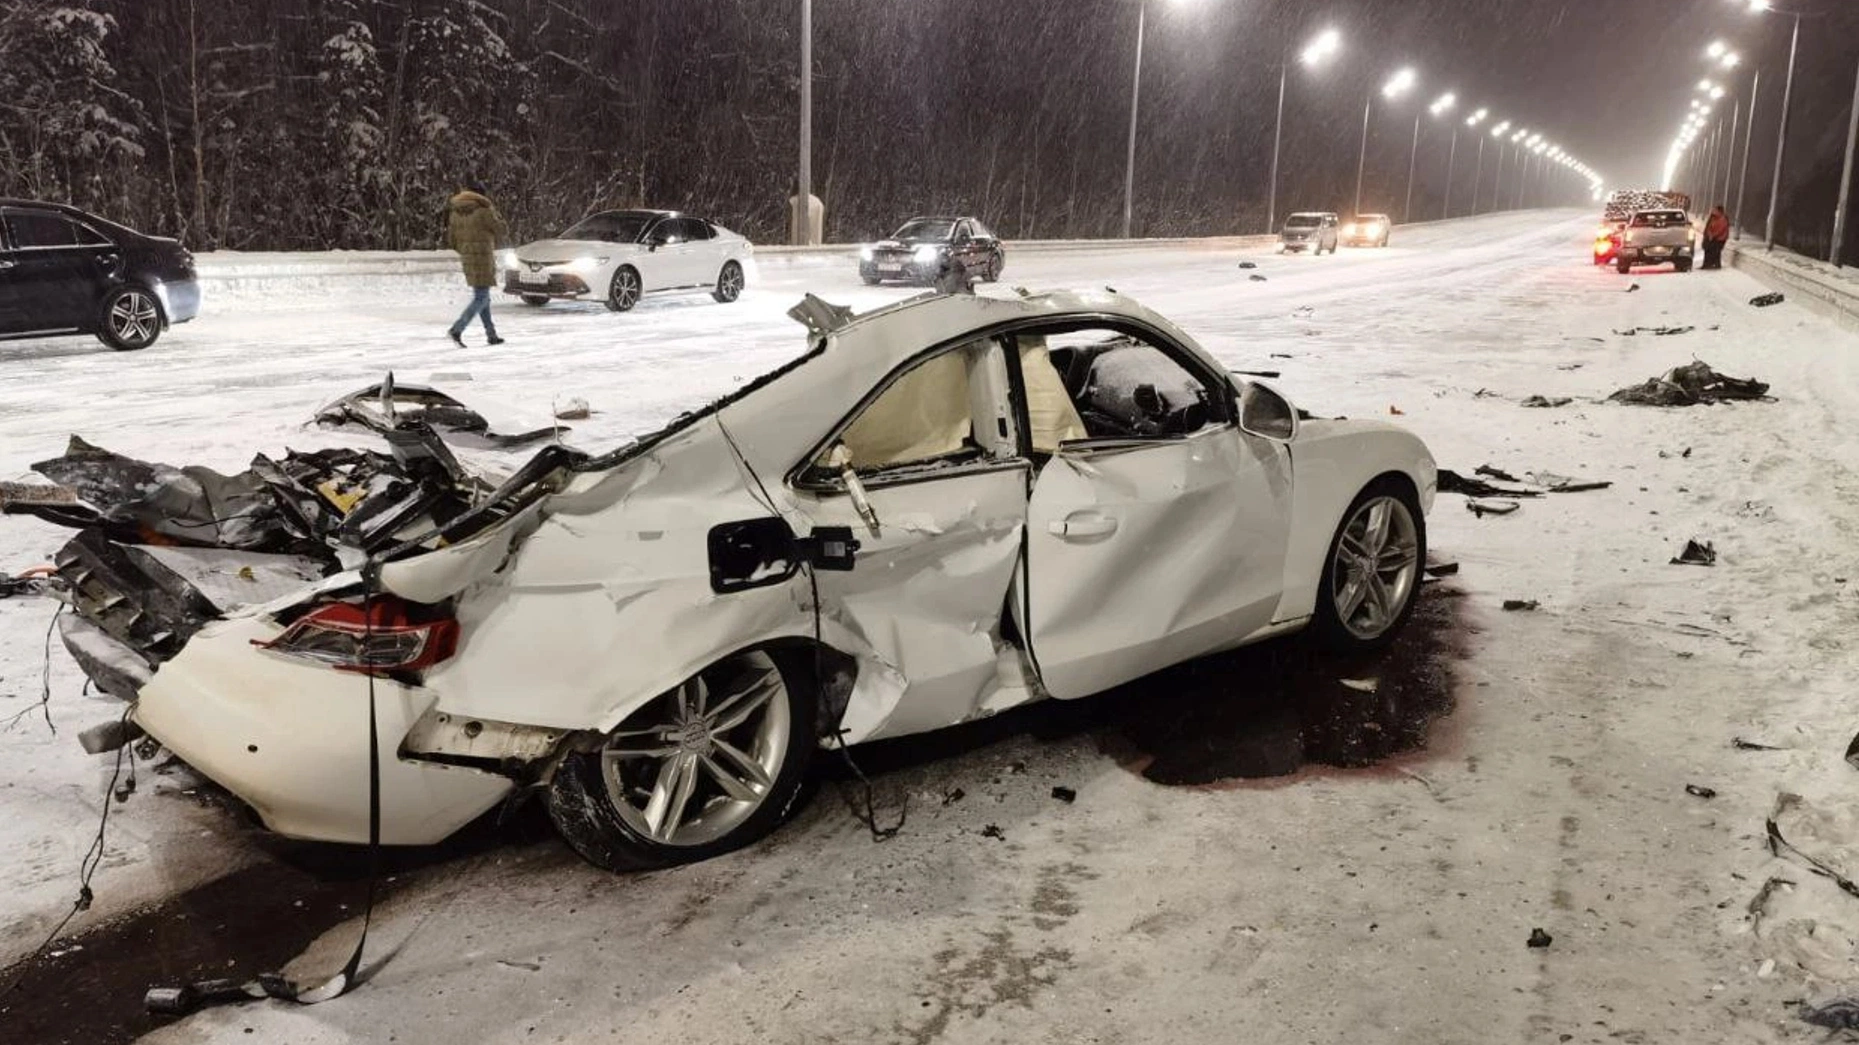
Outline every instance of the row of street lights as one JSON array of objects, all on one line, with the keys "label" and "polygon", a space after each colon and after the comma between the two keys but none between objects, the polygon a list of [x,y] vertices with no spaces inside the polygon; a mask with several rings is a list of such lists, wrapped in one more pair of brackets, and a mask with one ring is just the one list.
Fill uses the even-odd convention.
[{"label": "row of street lights", "polygon": [[[1693,182],[1701,181],[1708,202],[1721,192],[1728,195],[1739,124],[1743,132],[1742,151],[1735,195],[1738,236],[1742,230],[1741,216],[1745,208],[1749,157],[1762,73],[1757,68],[1751,76],[1746,123],[1741,96],[1735,97],[1726,141],[1720,112],[1712,121],[1714,107],[1730,89],[1707,78],[1700,81],[1667,158],[1666,179],[1668,186],[1702,136],[1701,158],[1692,160],[1686,168]],[[1728,0],[1755,15],[1771,14],[1791,19],[1792,25],[1764,234],[1765,250],[1774,247],[1792,99],[1792,89],[1803,17],[1804,12],[1778,10],[1770,0]],[[1855,145],[1859,140],[1859,78],[1855,78],[1855,94],[1838,203],[1836,207],[1830,261],[1840,265],[1851,191]],[[1712,42],[1704,52],[1705,61],[1729,76],[1740,64],[1739,56],[1723,41]],[[1722,181],[1717,180],[1721,157]]]}]

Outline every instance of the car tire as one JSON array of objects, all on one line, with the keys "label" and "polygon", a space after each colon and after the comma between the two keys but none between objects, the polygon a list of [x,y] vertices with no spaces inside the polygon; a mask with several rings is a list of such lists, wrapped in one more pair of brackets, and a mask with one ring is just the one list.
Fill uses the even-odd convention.
[{"label": "car tire", "polygon": [[861,279],[865,286],[876,286],[880,284],[881,280],[878,276],[861,274]]},{"label": "car tire", "polygon": [[742,268],[738,262],[730,260],[723,265],[719,272],[716,285],[712,292],[714,299],[719,303],[732,303],[738,299],[744,287],[744,277]]},{"label": "car tire", "polygon": [[987,282],[998,282],[1004,267],[1004,256],[998,249],[991,254],[983,279]]},{"label": "car tire", "polygon": [[1404,477],[1384,476],[1367,485],[1345,511],[1328,548],[1321,573],[1314,624],[1316,639],[1327,647],[1344,652],[1367,652],[1381,649],[1394,640],[1412,614],[1422,580],[1426,551],[1425,519],[1411,484]]},{"label": "car tire", "polygon": [[533,307],[540,307],[548,305],[552,299],[547,295],[529,294],[522,294],[520,297],[521,302],[525,305]]},{"label": "car tire", "polygon": [[611,279],[605,303],[608,310],[616,312],[625,312],[631,310],[637,303],[642,293],[642,281],[637,270],[628,265],[618,268]]},{"label": "car tire", "polygon": [[159,302],[153,293],[140,286],[130,285],[117,288],[106,296],[102,306],[97,329],[97,337],[109,347],[118,351],[133,351],[149,347],[159,338],[164,324]]},{"label": "car tire", "polygon": [[[567,844],[591,864],[616,872],[654,869],[708,859],[747,846],[772,832],[798,805],[809,761],[817,746],[815,688],[801,658],[755,648],[733,654],[632,712],[594,748],[567,755],[544,794],[548,814]],[[757,700],[734,725],[725,725],[744,703]]]},{"label": "car tire", "polygon": [[1627,260],[1621,259],[1616,261],[1615,266],[1618,273],[1622,275],[1630,274],[1631,268],[1631,263]]},{"label": "car tire", "polygon": [[1674,263],[1674,268],[1677,273],[1689,273],[1692,269],[1692,262],[1688,260],[1683,260]]}]

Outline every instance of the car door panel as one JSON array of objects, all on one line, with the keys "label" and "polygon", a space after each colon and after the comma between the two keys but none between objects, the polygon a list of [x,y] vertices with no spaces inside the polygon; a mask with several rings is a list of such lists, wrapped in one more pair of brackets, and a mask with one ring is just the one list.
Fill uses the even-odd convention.
[{"label": "car door panel", "polygon": [[8,273],[17,309],[24,315],[20,331],[75,329],[92,324],[99,272],[94,255],[98,248],[76,245],[76,228],[60,215],[8,209],[0,217],[8,225],[8,242],[13,246]]},{"label": "car door panel", "polygon": [[1182,438],[1108,445],[1067,444],[1049,461],[1035,483],[1029,505],[1025,589],[1015,604],[1046,690],[1061,698],[1084,697],[1201,654],[1227,648],[1269,624],[1282,594],[1284,554],[1288,540],[1291,483],[1288,451],[1223,423]]},{"label": "car door panel", "polygon": [[19,334],[35,328],[28,326],[28,317],[23,305],[23,299],[16,289],[14,273],[17,268],[17,262],[12,251],[8,248],[4,236],[4,230],[0,228],[0,335]]},{"label": "car door panel", "polygon": [[945,727],[972,717],[988,696],[997,672],[999,622],[1020,561],[1027,497],[1027,463],[1017,462],[980,470],[867,490],[867,496],[881,525],[877,536],[868,531],[848,495],[800,495],[798,511],[815,526],[851,526],[861,545],[853,571],[818,573],[819,594],[824,612],[859,638],[894,677],[894,702],[880,708],[853,702],[841,724],[858,741]]}]

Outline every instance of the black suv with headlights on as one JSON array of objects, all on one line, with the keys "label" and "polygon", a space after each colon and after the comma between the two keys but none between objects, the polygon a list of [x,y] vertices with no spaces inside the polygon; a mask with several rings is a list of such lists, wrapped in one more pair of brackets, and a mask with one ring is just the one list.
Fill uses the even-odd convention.
[{"label": "black suv with headlights on", "polygon": [[921,283],[934,283],[951,264],[959,261],[970,279],[997,281],[1004,266],[1004,253],[1000,239],[979,220],[972,217],[929,216],[911,218],[889,238],[861,248],[859,270],[863,282],[872,285],[891,280]]},{"label": "black suv with headlights on", "polygon": [[199,311],[200,293],[192,255],[175,240],[145,235],[79,209],[59,204],[0,198],[0,339],[91,333],[116,350],[148,348],[170,324],[190,321]]}]

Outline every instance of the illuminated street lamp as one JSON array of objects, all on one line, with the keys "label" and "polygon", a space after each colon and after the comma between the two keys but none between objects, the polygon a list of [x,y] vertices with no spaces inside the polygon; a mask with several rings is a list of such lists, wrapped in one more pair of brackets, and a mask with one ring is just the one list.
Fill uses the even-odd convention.
[{"label": "illuminated street lamp", "polygon": [[[1450,196],[1453,170],[1456,160],[1457,123],[1451,124],[1451,132],[1443,217],[1450,217]],[[1449,92],[1436,99],[1428,108],[1428,113],[1437,119],[1453,110],[1457,105],[1456,93]],[[1411,215],[1411,200],[1414,182],[1415,160],[1417,156],[1418,132],[1418,116],[1414,144],[1414,151],[1410,156],[1410,173],[1408,183],[1407,214]]]},{"label": "illuminated street lamp", "polygon": [[[1365,107],[1355,197],[1355,214],[1359,216],[1361,211],[1363,176],[1365,168],[1366,150],[1374,93],[1370,92]],[[1399,69],[1382,87],[1380,92],[1386,100],[1392,101],[1403,95],[1417,83],[1417,75],[1411,67]]]},{"label": "illuminated street lamp", "polygon": [[[1741,0],[1752,14],[1774,13],[1792,18],[1793,22],[1780,119],[1777,134],[1778,140],[1772,176],[1772,185],[1765,231],[1765,249],[1773,249],[1792,95],[1792,85],[1797,58],[1802,16],[1795,12],[1776,11],[1770,0]],[[1752,100],[1752,121],[1754,112]]]},{"label": "illuminated street lamp", "polygon": [[[1275,212],[1276,194],[1279,178],[1279,163],[1289,60],[1288,52],[1281,64],[1281,75],[1271,168],[1271,184],[1268,196],[1268,232],[1276,231]],[[1341,50],[1341,36],[1334,28],[1323,31],[1300,52],[1299,60],[1306,68],[1316,68]]]}]

